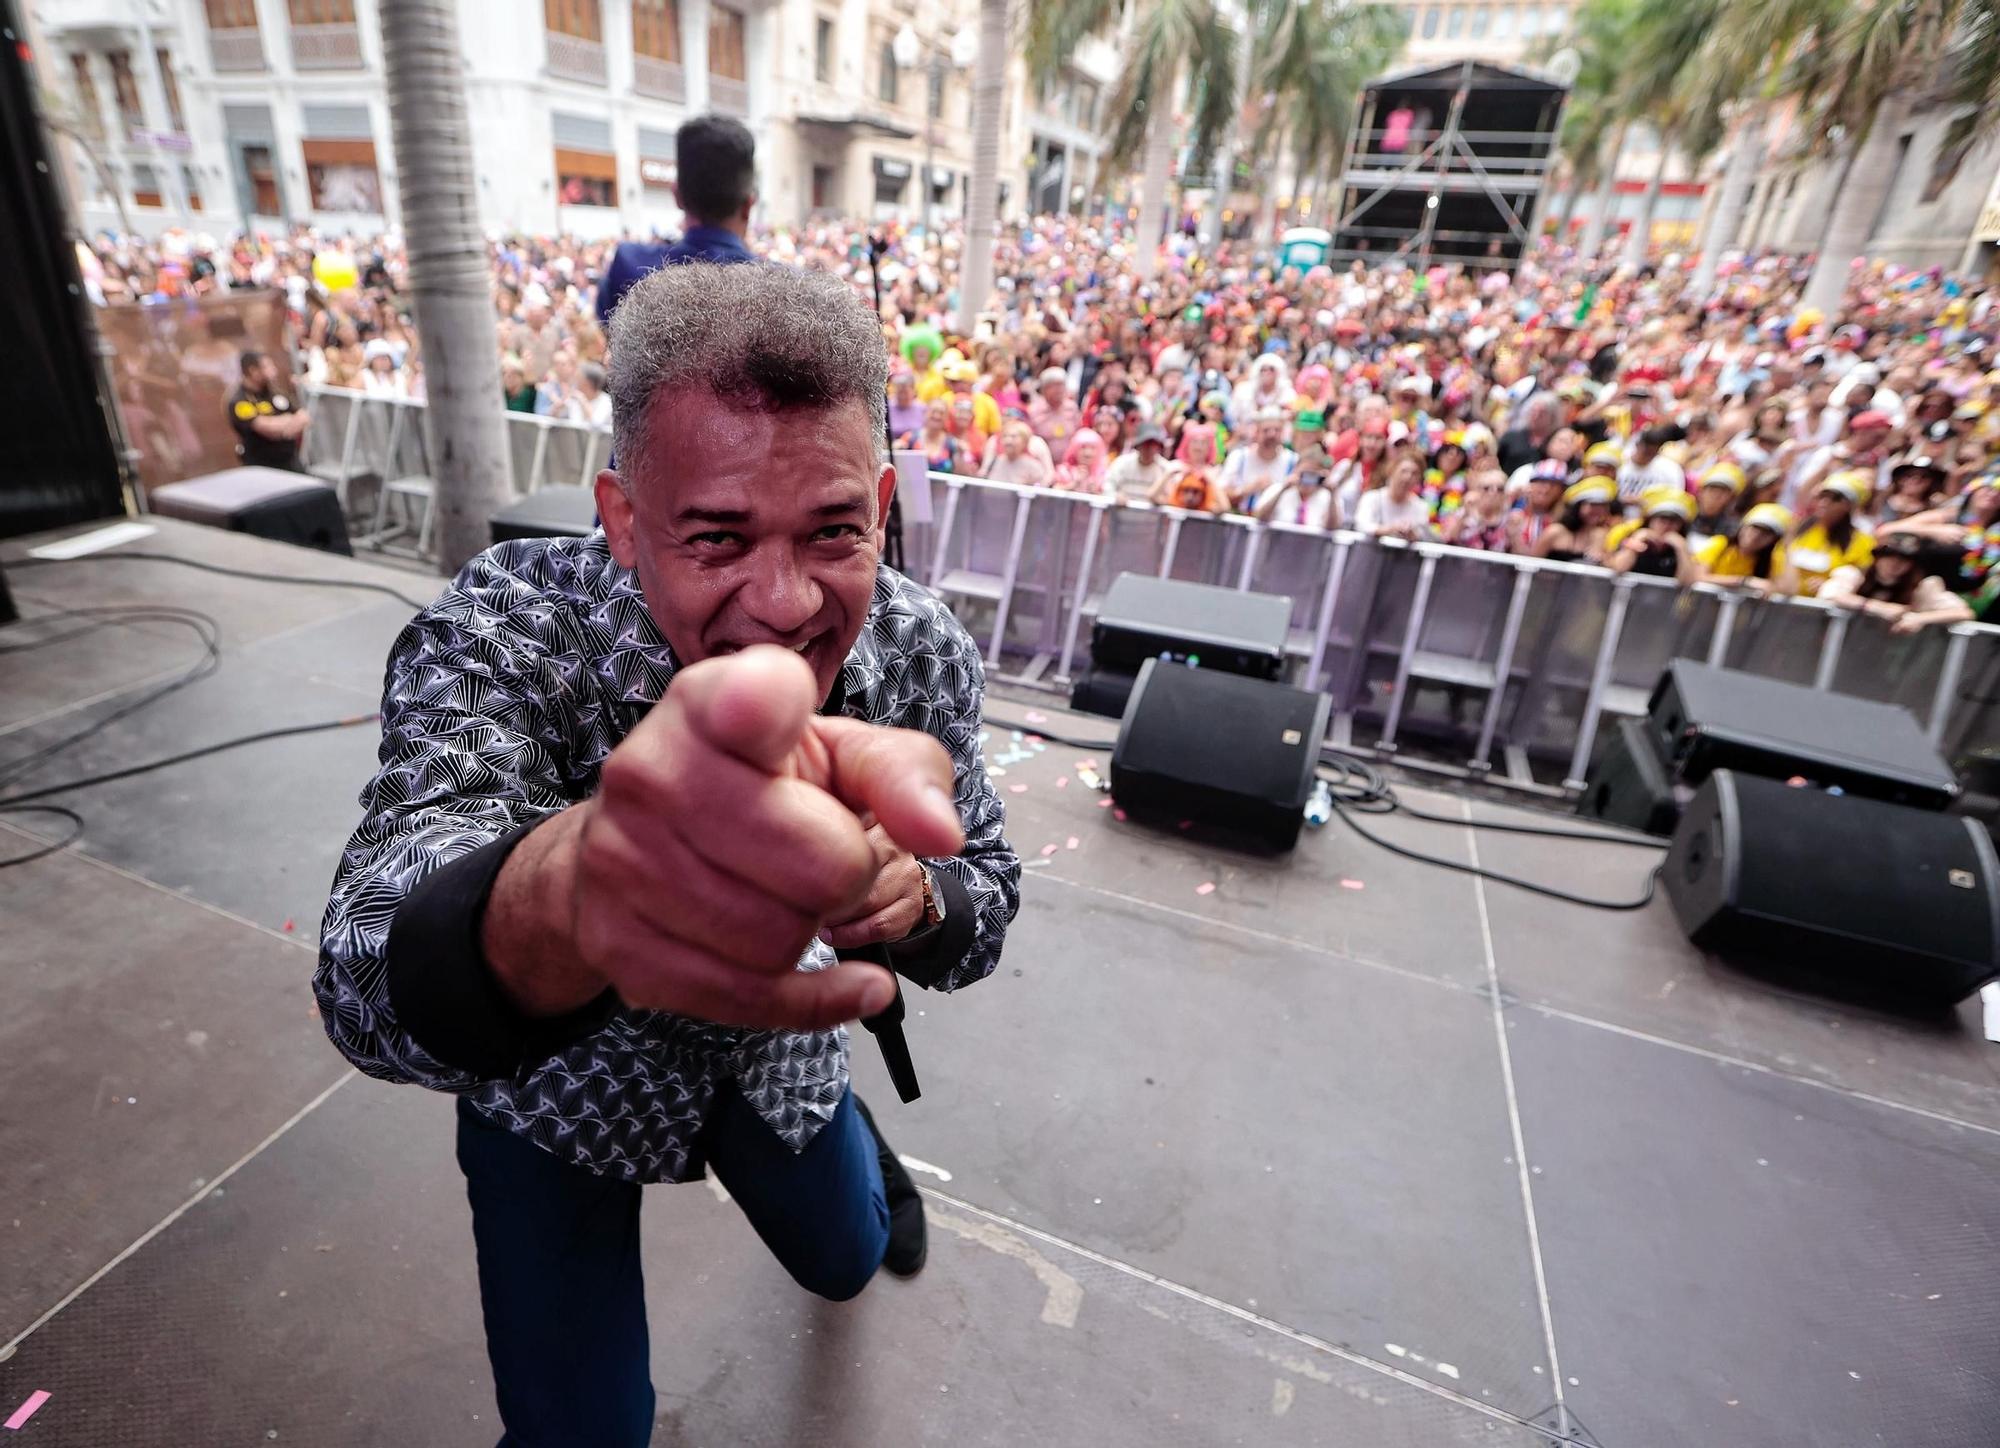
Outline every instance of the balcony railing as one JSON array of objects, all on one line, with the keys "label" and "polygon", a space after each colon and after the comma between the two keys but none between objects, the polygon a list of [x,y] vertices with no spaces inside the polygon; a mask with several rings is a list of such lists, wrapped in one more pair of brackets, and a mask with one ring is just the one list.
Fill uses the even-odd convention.
[{"label": "balcony railing", "polygon": [[605,47],[600,43],[558,32],[547,32],[548,72],[552,77],[601,86],[607,84],[607,65]]},{"label": "balcony railing", "polygon": [[293,65],[300,70],[360,69],[363,63],[358,26],[352,23],[296,25],[291,27]]},{"label": "balcony railing", "polygon": [[748,115],[747,86],[745,82],[710,74],[710,99],[712,108],[717,111],[740,116]]},{"label": "balcony railing", "polygon": [[265,65],[258,28],[254,26],[227,28],[210,28],[209,33],[212,60],[215,70],[231,72],[262,71]]},{"label": "balcony railing", "polygon": [[639,94],[653,98],[676,102],[685,101],[685,75],[683,66],[677,62],[670,62],[643,55],[634,55],[634,89]]}]

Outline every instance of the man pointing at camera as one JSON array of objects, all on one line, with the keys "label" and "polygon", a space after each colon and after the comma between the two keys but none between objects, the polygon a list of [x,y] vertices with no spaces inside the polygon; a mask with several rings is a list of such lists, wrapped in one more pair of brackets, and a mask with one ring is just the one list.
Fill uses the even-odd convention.
[{"label": "man pointing at camera", "polygon": [[384,687],[382,763],[333,884],[315,987],[331,1039],[364,1072],[458,1094],[458,1158],[469,1185],[487,1339],[508,1447],[645,1444],[654,1418],[637,1228],[641,1184],[717,1176],[778,1260],[809,1291],[840,1300],[860,1292],[880,1264],[908,1275],[925,1256],[921,1200],[849,1087],[846,1022],[887,1006],[894,980],[873,964],[835,964],[834,949],[879,945],[913,983],[948,991],[991,973],[1018,900],[1019,867],[978,748],[983,680],[977,650],[940,602],[877,562],[894,476],[881,455],[886,364],[877,323],[838,278],[753,264],[666,267],[635,285],[615,312],[611,348],[617,470],[596,479],[603,530],[583,539],[519,540],[481,554],[396,641]]}]

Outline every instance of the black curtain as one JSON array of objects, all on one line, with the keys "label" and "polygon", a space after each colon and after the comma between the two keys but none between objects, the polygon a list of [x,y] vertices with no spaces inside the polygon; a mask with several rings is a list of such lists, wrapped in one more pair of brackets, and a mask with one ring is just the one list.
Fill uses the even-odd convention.
[{"label": "black curtain", "polygon": [[0,0],[5,55],[0,55],[0,239],[0,416],[9,420],[4,451],[0,451],[0,538],[123,512],[115,448],[100,403],[85,311],[88,304],[66,234],[55,166],[35,107],[31,63],[15,0]]}]

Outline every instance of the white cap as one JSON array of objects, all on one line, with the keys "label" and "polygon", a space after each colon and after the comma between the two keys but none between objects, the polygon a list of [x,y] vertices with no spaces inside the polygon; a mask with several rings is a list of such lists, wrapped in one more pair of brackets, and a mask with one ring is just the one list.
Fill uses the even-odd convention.
[{"label": "white cap", "polygon": [[1068,374],[1063,368],[1052,366],[1045,369],[1039,376],[1039,384],[1047,384],[1052,382],[1068,384]]}]

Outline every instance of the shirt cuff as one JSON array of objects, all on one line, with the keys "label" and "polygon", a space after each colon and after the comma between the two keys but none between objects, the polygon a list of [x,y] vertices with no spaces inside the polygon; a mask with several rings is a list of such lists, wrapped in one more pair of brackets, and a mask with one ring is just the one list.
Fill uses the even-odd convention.
[{"label": "shirt cuff", "polygon": [[888,943],[887,950],[896,972],[923,988],[933,989],[967,956],[976,936],[975,908],[970,893],[957,876],[942,868],[926,865],[937,900],[944,913],[941,924],[904,941]]},{"label": "shirt cuff", "polygon": [[392,918],[385,954],[387,994],[397,1023],[428,1053],[442,1063],[485,1079],[511,1078],[602,1028],[618,1010],[618,999],[610,989],[588,1004],[560,1016],[536,1017],[520,1011],[493,976],[480,942],[483,917],[496,877],[511,852],[539,820],[429,871],[406,895]]}]

